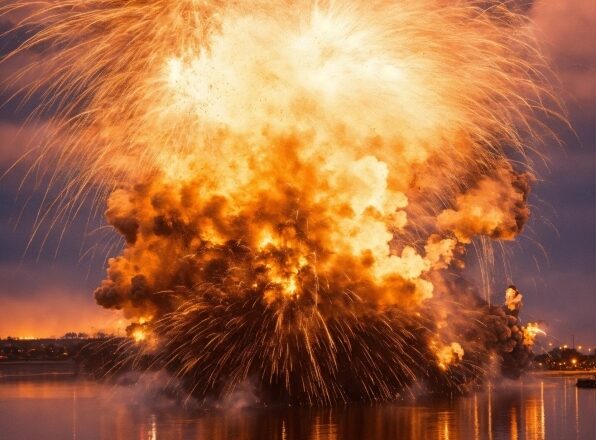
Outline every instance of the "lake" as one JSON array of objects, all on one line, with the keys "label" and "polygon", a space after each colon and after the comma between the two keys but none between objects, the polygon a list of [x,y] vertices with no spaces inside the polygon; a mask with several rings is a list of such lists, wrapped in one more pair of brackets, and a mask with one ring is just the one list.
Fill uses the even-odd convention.
[{"label": "lake", "polygon": [[127,386],[101,383],[57,371],[53,374],[8,374],[0,369],[0,440],[47,440],[80,439],[84,440],[229,439],[256,440],[281,439],[320,440],[435,439],[596,439],[596,389],[579,389],[574,386],[576,378],[572,376],[561,377],[545,375],[527,376],[523,381],[493,384],[484,391],[452,400],[390,403],[346,406],[331,408],[240,408],[242,401],[228,402],[228,409],[202,411],[157,397],[141,385]]}]

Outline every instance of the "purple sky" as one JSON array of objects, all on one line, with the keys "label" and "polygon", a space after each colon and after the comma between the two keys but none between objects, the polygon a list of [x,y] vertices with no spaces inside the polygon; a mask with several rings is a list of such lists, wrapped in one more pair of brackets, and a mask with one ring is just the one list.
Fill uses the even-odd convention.
[{"label": "purple sky", "polygon": [[[571,344],[572,333],[577,345],[596,346],[596,177],[595,173],[596,101],[596,10],[592,0],[535,0],[529,12],[534,21],[540,42],[560,82],[558,89],[567,106],[571,123],[576,133],[562,127],[555,127],[565,146],[547,145],[543,148],[549,159],[547,164],[535,163],[539,178],[532,192],[533,217],[524,234],[515,244],[507,245],[512,280],[525,295],[524,320],[544,320],[551,342]],[[90,207],[67,231],[59,244],[61,229],[51,233],[46,244],[42,247],[43,230],[27,249],[33,223],[45,188],[35,188],[35,178],[27,180],[25,186],[18,191],[28,164],[23,164],[0,181],[0,338],[12,334],[21,336],[60,335],[69,329],[89,331],[115,325],[119,316],[99,308],[93,301],[92,292],[104,276],[106,255],[117,252],[104,232],[90,233],[103,224],[101,216],[92,216]],[[17,109],[13,104],[0,108],[0,174],[35,141],[32,126],[19,131],[30,108]],[[493,298],[497,301],[509,280],[497,276]],[[0,76],[4,77],[23,61],[18,59],[0,68]],[[0,53],[5,53],[13,47],[14,41],[0,40]],[[0,32],[12,27],[9,22],[0,20]],[[5,93],[0,96],[1,102],[7,98]]]}]

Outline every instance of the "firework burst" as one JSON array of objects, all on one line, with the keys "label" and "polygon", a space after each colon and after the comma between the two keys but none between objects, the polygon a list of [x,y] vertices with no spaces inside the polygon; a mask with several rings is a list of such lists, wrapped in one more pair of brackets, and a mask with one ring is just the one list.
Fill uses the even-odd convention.
[{"label": "firework burst", "polygon": [[107,206],[107,220],[126,239],[123,253],[109,261],[108,276],[94,294],[100,306],[122,310],[134,323],[130,333],[152,359],[152,366],[173,370],[197,397],[228,395],[247,380],[254,382],[264,398],[314,404],[353,400],[394,398],[415,384],[462,391],[482,378],[490,359],[500,359],[505,371],[517,371],[528,359],[529,349],[517,315],[519,301],[502,309],[485,304],[460,278],[466,247],[476,239],[512,240],[519,234],[529,214],[527,197],[533,176],[528,166],[517,166],[543,126],[533,117],[549,94],[526,20],[500,2],[420,0],[396,1],[168,1],[62,0],[45,4],[22,2],[5,5],[4,14],[26,17],[15,27],[33,33],[4,63],[31,49],[43,52],[9,80],[16,94],[43,95],[39,113],[51,110],[53,133],[37,161],[47,163],[53,180],[66,176],[60,196],[41,217],[58,210],[53,223],[74,214],[88,193]]}]

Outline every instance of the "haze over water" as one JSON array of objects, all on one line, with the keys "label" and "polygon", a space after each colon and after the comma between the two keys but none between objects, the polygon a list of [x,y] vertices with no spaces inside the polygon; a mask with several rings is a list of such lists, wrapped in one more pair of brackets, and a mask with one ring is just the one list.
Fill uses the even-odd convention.
[{"label": "haze over water", "polygon": [[[164,399],[148,398],[146,388],[109,385],[83,379],[56,377],[8,377],[0,378],[0,436],[1,440],[30,439],[138,440],[175,439],[239,439],[243,440],[262,439],[334,440],[387,439],[596,439],[596,391],[575,388],[575,377],[528,377],[521,382],[494,385],[485,391],[454,400],[351,406],[332,408],[248,408],[205,411],[189,410]],[[236,399],[230,406],[239,406],[242,402]]]}]

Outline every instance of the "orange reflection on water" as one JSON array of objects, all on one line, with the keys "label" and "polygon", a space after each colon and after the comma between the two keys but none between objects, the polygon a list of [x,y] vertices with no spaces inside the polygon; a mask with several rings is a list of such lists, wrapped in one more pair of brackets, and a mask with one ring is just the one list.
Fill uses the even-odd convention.
[{"label": "orange reflection on water", "polygon": [[487,387],[488,391],[488,427],[487,425],[488,436],[489,440],[493,439],[492,415],[492,386],[489,382]]},{"label": "orange reflection on water", "polygon": [[[381,440],[389,439],[436,440],[503,438],[535,440],[566,438],[596,438],[592,421],[596,410],[596,402],[592,390],[579,390],[574,387],[574,399],[564,400],[573,384],[570,380],[555,379],[496,387],[460,399],[354,405],[334,408],[296,408],[288,407],[199,411],[186,409],[139,386],[116,386],[72,378],[68,380],[52,378],[29,380],[9,380],[0,376],[0,439],[31,438],[49,440],[75,439],[126,440],[226,440],[232,438],[239,440]],[[569,412],[566,425],[564,415]],[[35,424],[30,421],[35,413]]]},{"label": "orange reflection on water", "polygon": [[525,436],[527,440],[540,440],[545,438],[544,409],[544,393],[543,384],[541,381],[539,398],[527,399],[524,406]]},{"label": "orange reflection on water", "polygon": [[450,440],[451,437],[450,432],[451,417],[451,413],[445,411],[439,413],[438,419],[439,429],[439,433],[438,440]]},{"label": "orange reflection on water", "polygon": [[478,404],[478,396],[476,392],[474,395],[474,439],[477,440],[480,438],[480,425],[479,421]]},{"label": "orange reflection on water", "polygon": [[519,438],[519,432],[517,416],[516,408],[511,406],[510,411],[510,439],[513,440],[518,440]]}]

